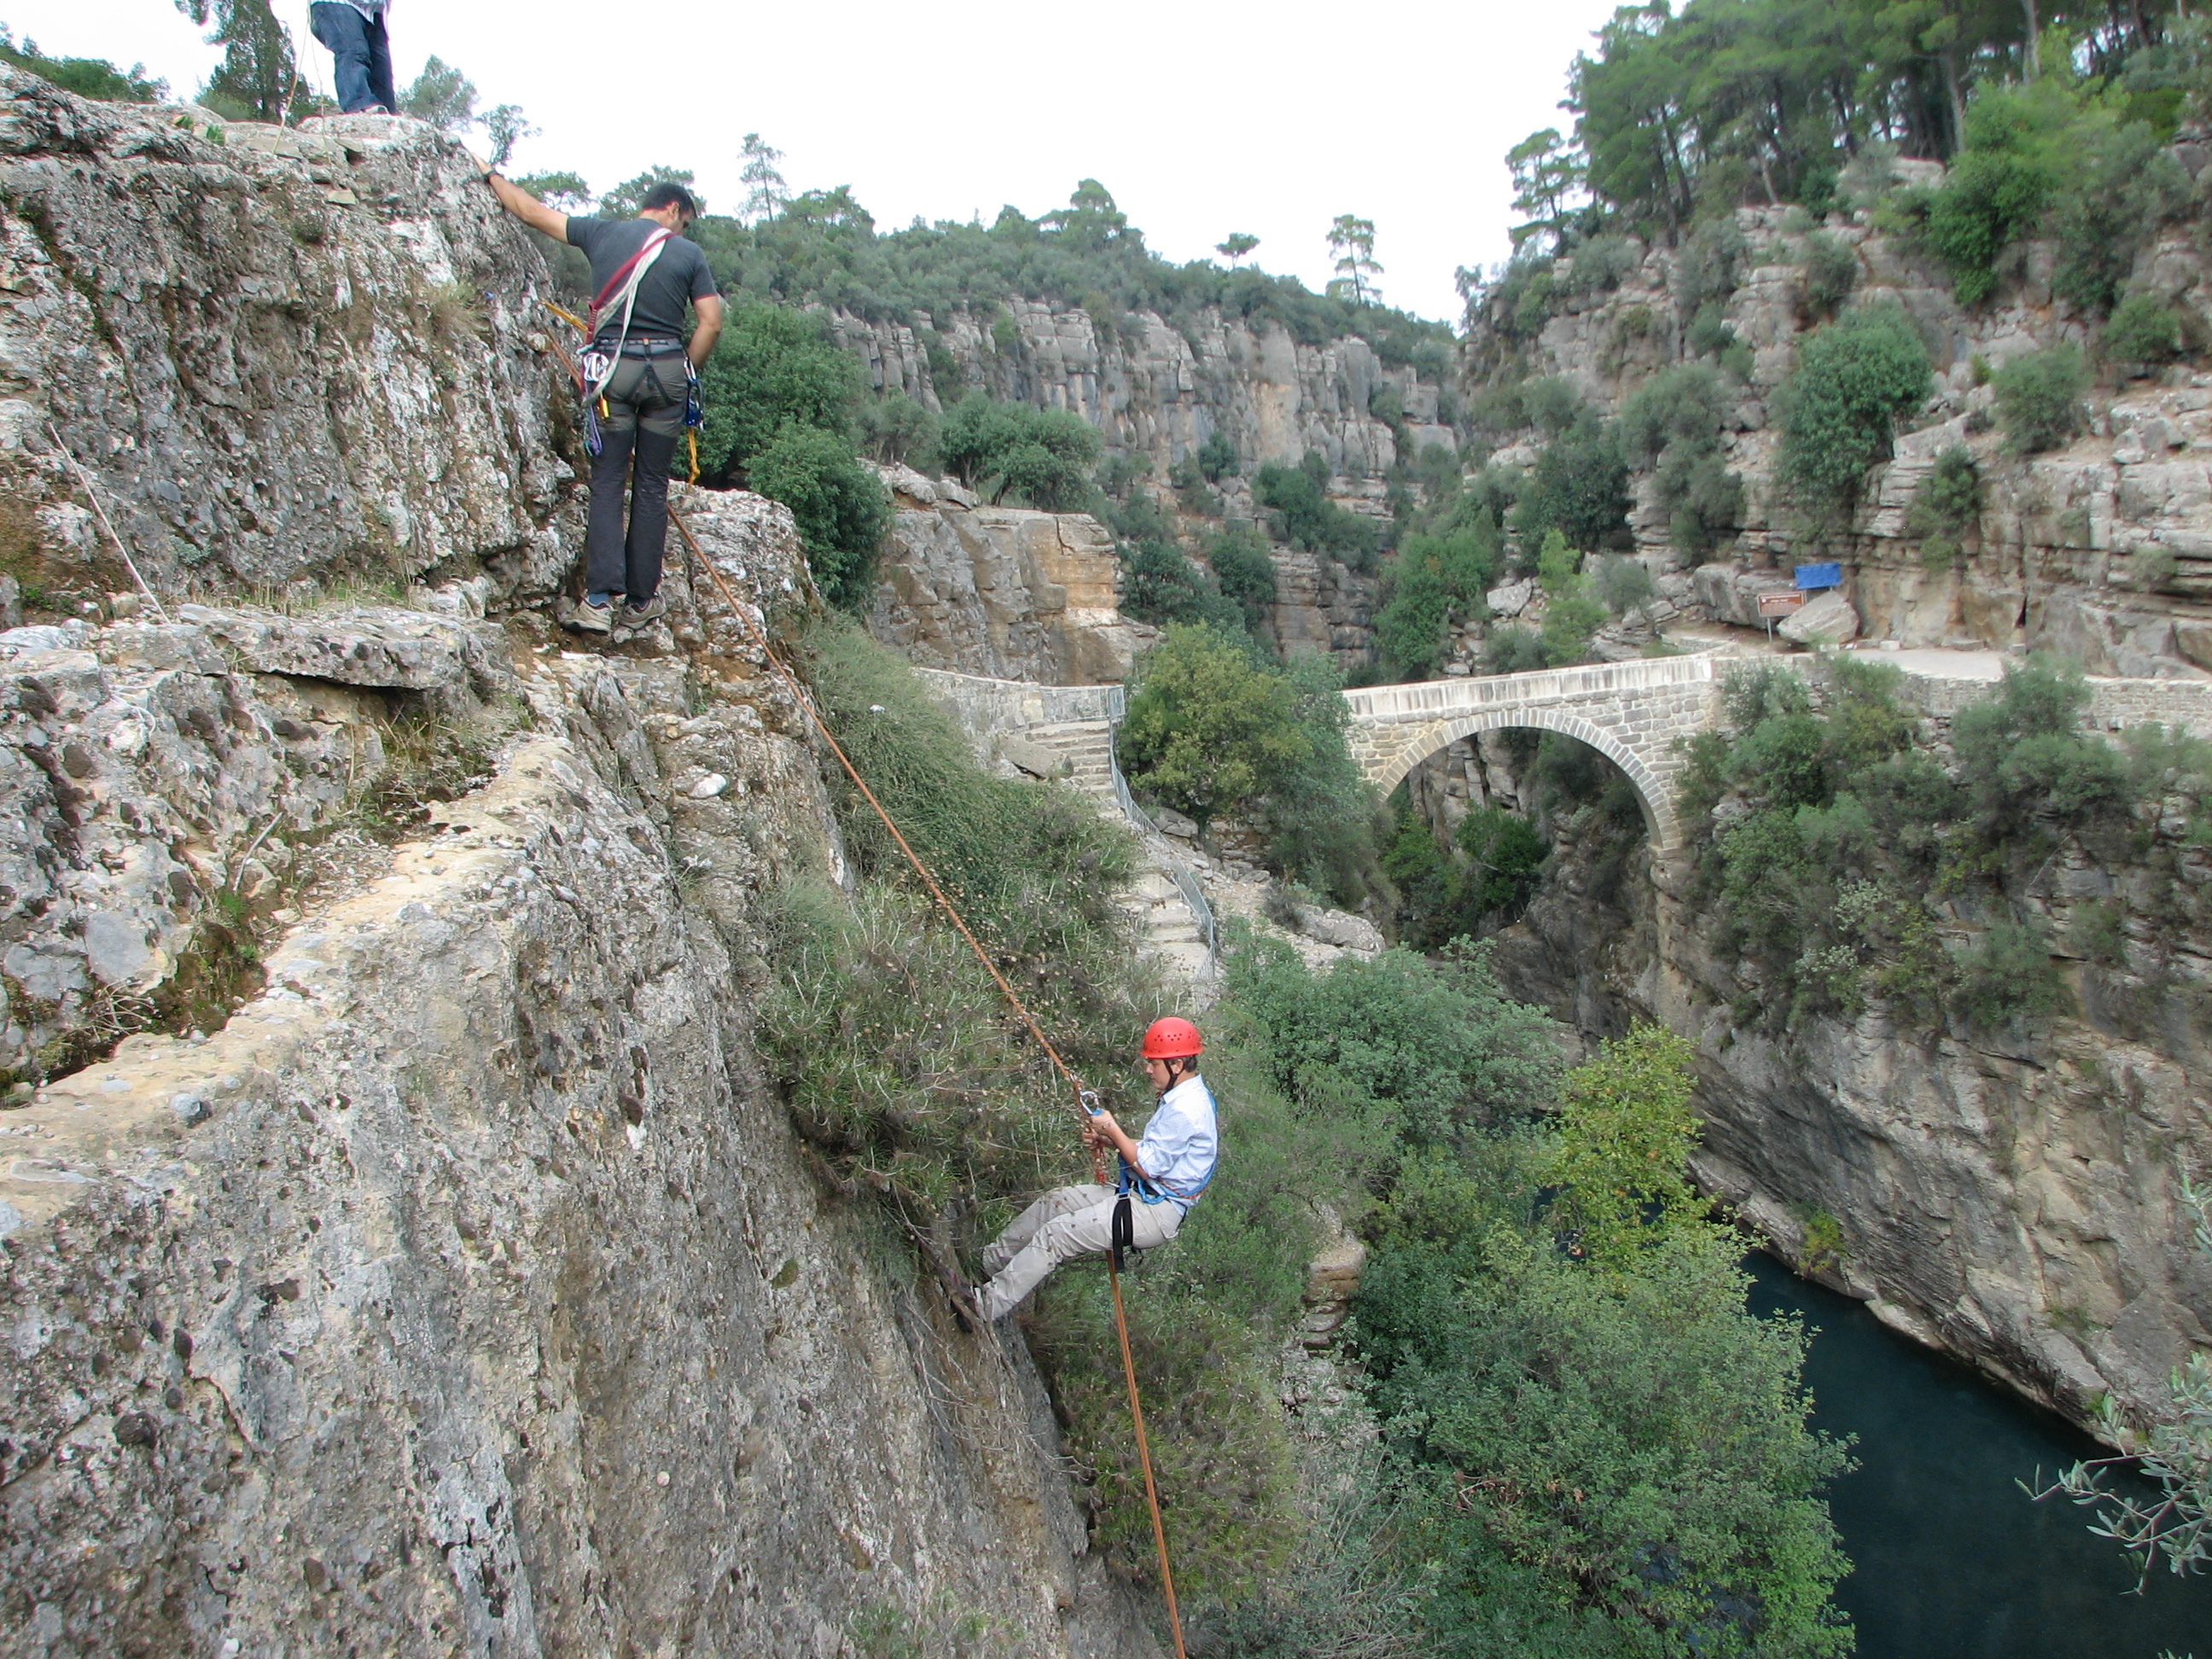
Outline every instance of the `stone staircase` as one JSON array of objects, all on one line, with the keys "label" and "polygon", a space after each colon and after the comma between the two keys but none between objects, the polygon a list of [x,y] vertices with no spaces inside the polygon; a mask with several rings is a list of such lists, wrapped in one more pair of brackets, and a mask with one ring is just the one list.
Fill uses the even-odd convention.
[{"label": "stone staircase", "polygon": [[918,676],[945,702],[967,730],[987,763],[1003,762],[1035,777],[1066,780],[1091,798],[1108,816],[1127,823],[1138,834],[1146,861],[1125,902],[1144,927],[1146,951],[1162,961],[1175,976],[1203,991],[1215,981],[1217,963],[1209,934],[1211,916],[1194,876],[1131,799],[1115,767],[1112,735],[1121,708],[1119,686],[1052,687],[923,669]]}]

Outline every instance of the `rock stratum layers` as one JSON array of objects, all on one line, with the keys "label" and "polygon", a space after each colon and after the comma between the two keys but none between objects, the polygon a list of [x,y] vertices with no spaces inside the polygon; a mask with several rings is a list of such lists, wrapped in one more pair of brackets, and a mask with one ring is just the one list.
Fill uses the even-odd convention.
[{"label": "rock stratum layers", "polygon": [[[757,633],[815,605],[788,513],[743,494],[680,501],[744,613],[671,573],[682,623],[601,655],[569,655],[509,601],[558,577],[569,504],[553,380],[526,333],[540,268],[448,143],[415,124],[356,117],[294,132],[208,126],[199,112],[96,106],[11,76],[0,84],[0,241],[12,263],[0,314],[9,374],[0,464],[24,578],[114,588],[47,425],[78,453],[167,605],[0,634],[9,825],[1,853],[12,1090],[0,1137],[0,1651],[42,1656],[342,1652],[834,1654],[868,1624],[921,1633],[973,1616],[1023,1653],[1153,1656],[1142,1620],[1088,1553],[1042,1394],[1022,1351],[959,1337],[901,1241],[818,1179],[751,1056],[768,891],[784,874],[842,872],[817,760],[795,706],[767,670]],[[363,605],[341,586],[369,566],[394,597]],[[251,603],[259,585],[305,580],[280,610]]]}]

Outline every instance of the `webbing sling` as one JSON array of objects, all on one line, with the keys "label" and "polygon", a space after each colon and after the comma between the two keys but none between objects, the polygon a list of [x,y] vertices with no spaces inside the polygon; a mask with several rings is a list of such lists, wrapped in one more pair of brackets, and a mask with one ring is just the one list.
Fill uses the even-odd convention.
[{"label": "webbing sling", "polygon": [[[638,287],[674,234],[663,226],[650,233],[635,252],[611,275],[589,307],[586,343],[577,360],[576,375],[584,405],[586,448],[595,458],[602,448],[598,421],[602,396],[617,368],[630,323]],[[597,342],[607,313],[618,300],[621,307],[621,323],[613,348],[603,349]]]}]

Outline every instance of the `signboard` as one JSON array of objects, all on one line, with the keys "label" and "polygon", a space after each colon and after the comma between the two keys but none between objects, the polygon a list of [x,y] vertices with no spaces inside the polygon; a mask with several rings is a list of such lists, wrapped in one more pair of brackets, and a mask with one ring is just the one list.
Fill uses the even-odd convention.
[{"label": "signboard", "polygon": [[1802,590],[1762,593],[1758,596],[1759,614],[1763,617],[1771,617],[1787,615],[1801,608],[1805,602],[1805,594]]},{"label": "signboard", "polygon": [[1796,586],[1799,590],[1809,591],[1836,587],[1841,584],[1840,565],[1837,562],[1800,565],[1795,568]]}]

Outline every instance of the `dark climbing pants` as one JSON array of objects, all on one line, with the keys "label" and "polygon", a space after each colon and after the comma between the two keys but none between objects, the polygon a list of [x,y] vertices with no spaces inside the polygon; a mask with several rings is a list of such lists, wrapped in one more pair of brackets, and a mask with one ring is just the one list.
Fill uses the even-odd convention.
[{"label": "dark climbing pants", "polygon": [[310,25],[316,39],[333,53],[335,89],[341,109],[348,113],[381,109],[396,115],[398,112],[385,15],[381,9],[373,22],[344,0],[317,0],[310,8]]},{"label": "dark climbing pants", "polygon": [[[625,594],[632,603],[642,605],[655,595],[660,580],[667,522],[666,496],[671,465],[682,430],[689,386],[684,354],[679,349],[653,356],[622,356],[603,394],[606,410],[600,419],[602,448],[592,466],[586,550],[586,589],[590,594]],[[625,484],[630,492],[628,531],[624,534],[623,501]]]}]

